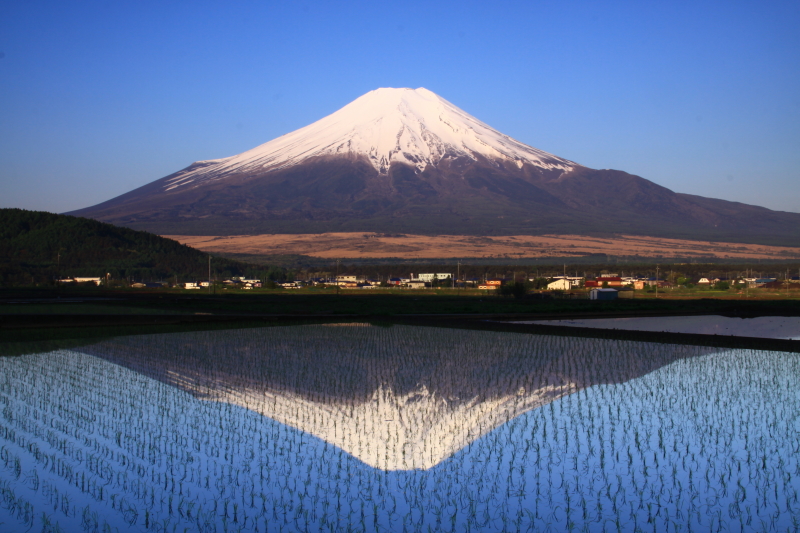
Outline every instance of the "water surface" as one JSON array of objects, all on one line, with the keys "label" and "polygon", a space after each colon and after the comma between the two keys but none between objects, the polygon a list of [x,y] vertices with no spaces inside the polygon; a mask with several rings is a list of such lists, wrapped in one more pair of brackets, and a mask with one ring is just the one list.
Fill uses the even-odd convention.
[{"label": "water surface", "polygon": [[702,348],[630,342],[404,327],[352,326],[313,326],[124,337],[73,350],[0,358],[0,521],[5,531],[49,530],[96,531],[108,526],[123,531],[374,531],[485,531],[546,530],[631,531],[790,530],[799,519],[800,363],[796,354]]}]

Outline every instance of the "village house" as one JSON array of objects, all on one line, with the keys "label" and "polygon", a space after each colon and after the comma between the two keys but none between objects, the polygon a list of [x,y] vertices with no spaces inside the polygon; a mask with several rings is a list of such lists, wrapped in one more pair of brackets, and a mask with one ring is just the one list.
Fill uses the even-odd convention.
[{"label": "village house", "polygon": [[100,277],[76,277],[74,278],[77,283],[85,283],[89,282],[94,283],[98,286],[102,284],[102,278]]},{"label": "village house", "polygon": [[753,286],[757,288],[766,287],[770,284],[777,281],[776,278],[757,278],[751,286]]},{"label": "village house", "polygon": [[98,286],[102,283],[102,277],[73,277],[71,278],[58,279],[57,282],[62,283],[85,283],[89,282],[93,283]]},{"label": "village house", "polygon": [[448,273],[422,273],[418,275],[418,279],[422,281],[428,282],[432,282],[435,280],[444,280],[452,278],[452,274]]},{"label": "village house", "polygon": [[336,281],[341,287],[343,283],[355,283],[364,282],[365,278],[363,276],[351,275],[336,275]]},{"label": "village house", "polygon": [[568,279],[563,278],[557,279],[555,281],[548,283],[547,288],[549,290],[570,290],[572,287],[572,285]]},{"label": "village house", "polygon": [[163,288],[163,283],[149,282],[136,282],[131,284],[132,289],[133,288]]},{"label": "village house", "polygon": [[[575,288],[579,287],[584,280],[584,278],[579,276],[557,276],[551,279],[554,282],[561,280],[568,280],[570,287]],[[532,279],[528,281],[535,281],[535,279]]]},{"label": "village house", "polygon": [[617,276],[606,276],[604,277],[597,277],[596,280],[600,287],[604,286],[611,287],[619,287],[623,286],[623,282],[621,277]]}]

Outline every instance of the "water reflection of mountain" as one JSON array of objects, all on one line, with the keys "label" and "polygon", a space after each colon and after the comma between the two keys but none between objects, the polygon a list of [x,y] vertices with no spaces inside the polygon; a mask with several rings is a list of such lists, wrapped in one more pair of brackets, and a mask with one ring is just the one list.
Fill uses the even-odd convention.
[{"label": "water reflection of mountain", "polygon": [[365,325],[318,325],[122,337],[85,347],[82,351],[96,355],[182,389],[200,398],[237,404],[307,432],[336,445],[374,467],[389,469],[429,468],[487,432],[522,413],[541,406],[563,396],[597,384],[620,383],[643,375],[679,359],[710,352],[698,347],[402,326],[376,327]]}]

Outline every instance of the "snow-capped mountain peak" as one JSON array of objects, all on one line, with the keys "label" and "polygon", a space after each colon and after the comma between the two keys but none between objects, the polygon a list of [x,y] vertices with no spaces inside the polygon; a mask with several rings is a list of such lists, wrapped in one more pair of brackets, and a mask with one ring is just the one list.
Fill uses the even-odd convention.
[{"label": "snow-capped mountain peak", "polygon": [[545,169],[568,171],[580,165],[519,142],[499,132],[427,89],[383,88],[371,91],[323,119],[235,156],[222,159],[197,162],[168,180],[163,189],[170,190],[224,177],[232,174],[263,173],[290,167],[312,157],[344,155],[365,155],[379,173],[385,173],[392,162],[406,163],[422,170],[448,157],[484,158],[510,161],[521,167],[526,163]]}]

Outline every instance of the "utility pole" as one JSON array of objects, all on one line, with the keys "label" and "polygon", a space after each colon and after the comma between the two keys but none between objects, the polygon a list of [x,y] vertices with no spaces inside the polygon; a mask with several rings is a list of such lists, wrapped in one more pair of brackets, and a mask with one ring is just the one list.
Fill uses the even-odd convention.
[{"label": "utility pole", "polygon": [[658,292],[659,274],[659,265],[657,265],[656,285],[655,297],[658,298]]},{"label": "utility pole", "polygon": [[208,279],[209,287],[208,285],[209,295],[210,295],[212,290],[211,279],[211,257],[209,254],[208,259]]},{"label": "utility pole", "polygon": [[339,273],[339,265],[340,261],[341,260],[337,259],[336,268],[336,280],[335,278],[336,286],[336,291],[337,297],[339,294],[339,279],[338,281]]}]

